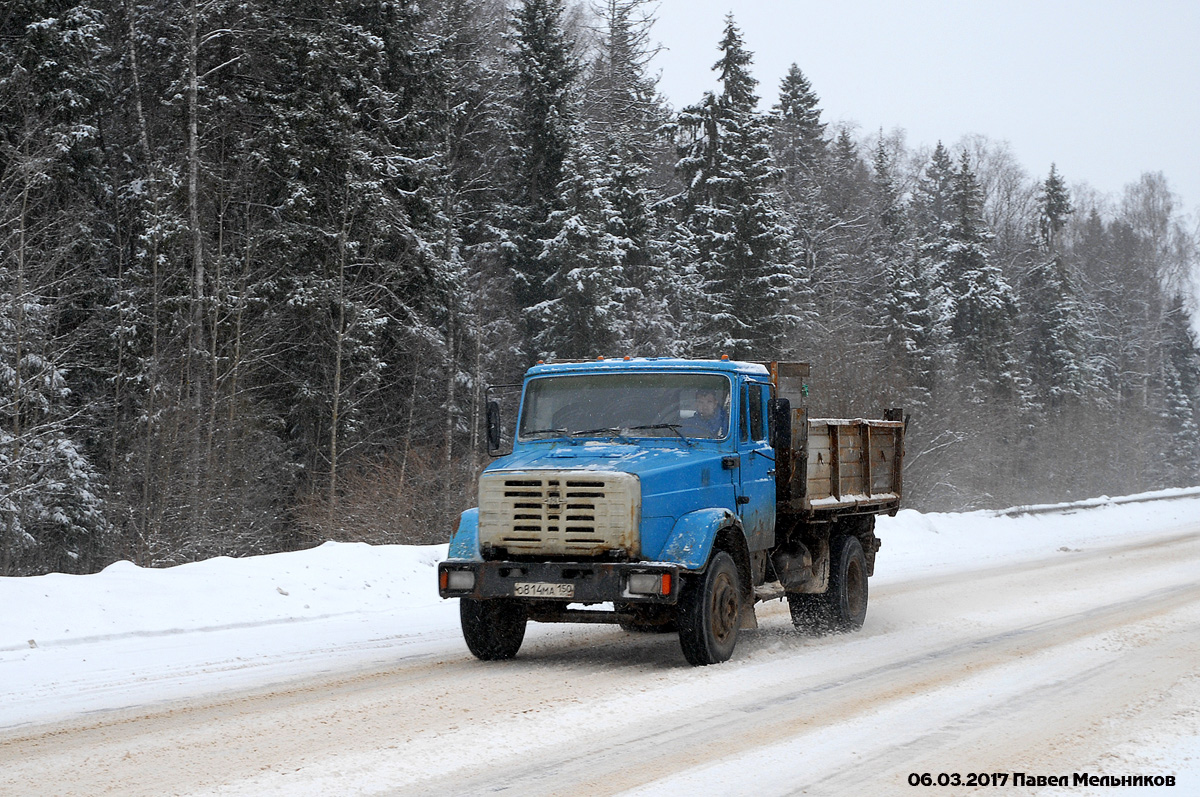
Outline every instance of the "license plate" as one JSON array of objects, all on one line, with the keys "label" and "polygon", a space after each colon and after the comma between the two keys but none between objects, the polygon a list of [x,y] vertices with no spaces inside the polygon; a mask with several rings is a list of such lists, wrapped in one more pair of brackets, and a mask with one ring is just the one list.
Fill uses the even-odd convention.
[{"label": "license plate", "polygon": [[574,598],[574,585],[569,583],[531,582],[519,582],[514,584],[514,597],[528,597],[562,599]]}]

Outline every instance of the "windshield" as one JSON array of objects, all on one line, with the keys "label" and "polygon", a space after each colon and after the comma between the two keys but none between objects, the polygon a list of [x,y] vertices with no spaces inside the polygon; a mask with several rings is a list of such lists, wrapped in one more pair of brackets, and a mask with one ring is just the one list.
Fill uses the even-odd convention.
[{"label": "windshield", "polygon": [[730,382],[727,377],[714,374],[675,373],[614,373],[548,377],[531,380],[526,388],[518,437],[525,440],[557,436],[600,436],[673,437],[720,439],[727,435],[729,423]]}]

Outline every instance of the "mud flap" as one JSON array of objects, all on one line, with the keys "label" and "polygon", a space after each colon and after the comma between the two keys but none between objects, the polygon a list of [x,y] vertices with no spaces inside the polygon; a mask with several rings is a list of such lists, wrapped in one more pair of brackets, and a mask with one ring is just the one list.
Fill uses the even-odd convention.
[{"label": "mud flap", "polygon": [[758,626],[753,598],[748,601],[744,601],[739,616],[739,630],[756,630]]}]

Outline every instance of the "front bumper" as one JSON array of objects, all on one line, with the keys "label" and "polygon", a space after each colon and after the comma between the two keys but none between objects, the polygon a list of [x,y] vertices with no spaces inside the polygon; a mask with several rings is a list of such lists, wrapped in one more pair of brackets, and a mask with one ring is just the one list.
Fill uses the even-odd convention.
[{"label": "front bumper", "polygon": [[[439,595],[444,598],[466,598],[485,599],[517,596],[519,590],[523,591],[522,598],[532,601],[554,600],[585,604],[610,602],[668,605],[677,603],[680,586],[680,575],[684,570],[680,565],[637,563],[465,561],[450,560],[439,564]],[[651,592],[631,591],[630,576],[658,577],[660,588]],[[574,588],[569,598],[560,597],[560,592],[552,588],[538,589],[543,594],[529,594],[531,585],[570,585]],[[451,588],[450,581],[464,581],[466,576],[450,574],[474,573],[473,584],[468,588]]]}]

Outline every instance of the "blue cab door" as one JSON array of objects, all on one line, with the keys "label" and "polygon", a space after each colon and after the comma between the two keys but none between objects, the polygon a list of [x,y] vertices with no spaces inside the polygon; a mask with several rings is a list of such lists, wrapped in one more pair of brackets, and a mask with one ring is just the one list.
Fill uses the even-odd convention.
[{"label": "blue cab door", "polygon": [[736,429],[740,460],[739,466],[738,509],[751,551],[763,550],[774,546],[774,536],[776,501],[774,451],[769,442],[767,411],[770,388],[769,383],[746,381],[740,387],[740,410]]}]

